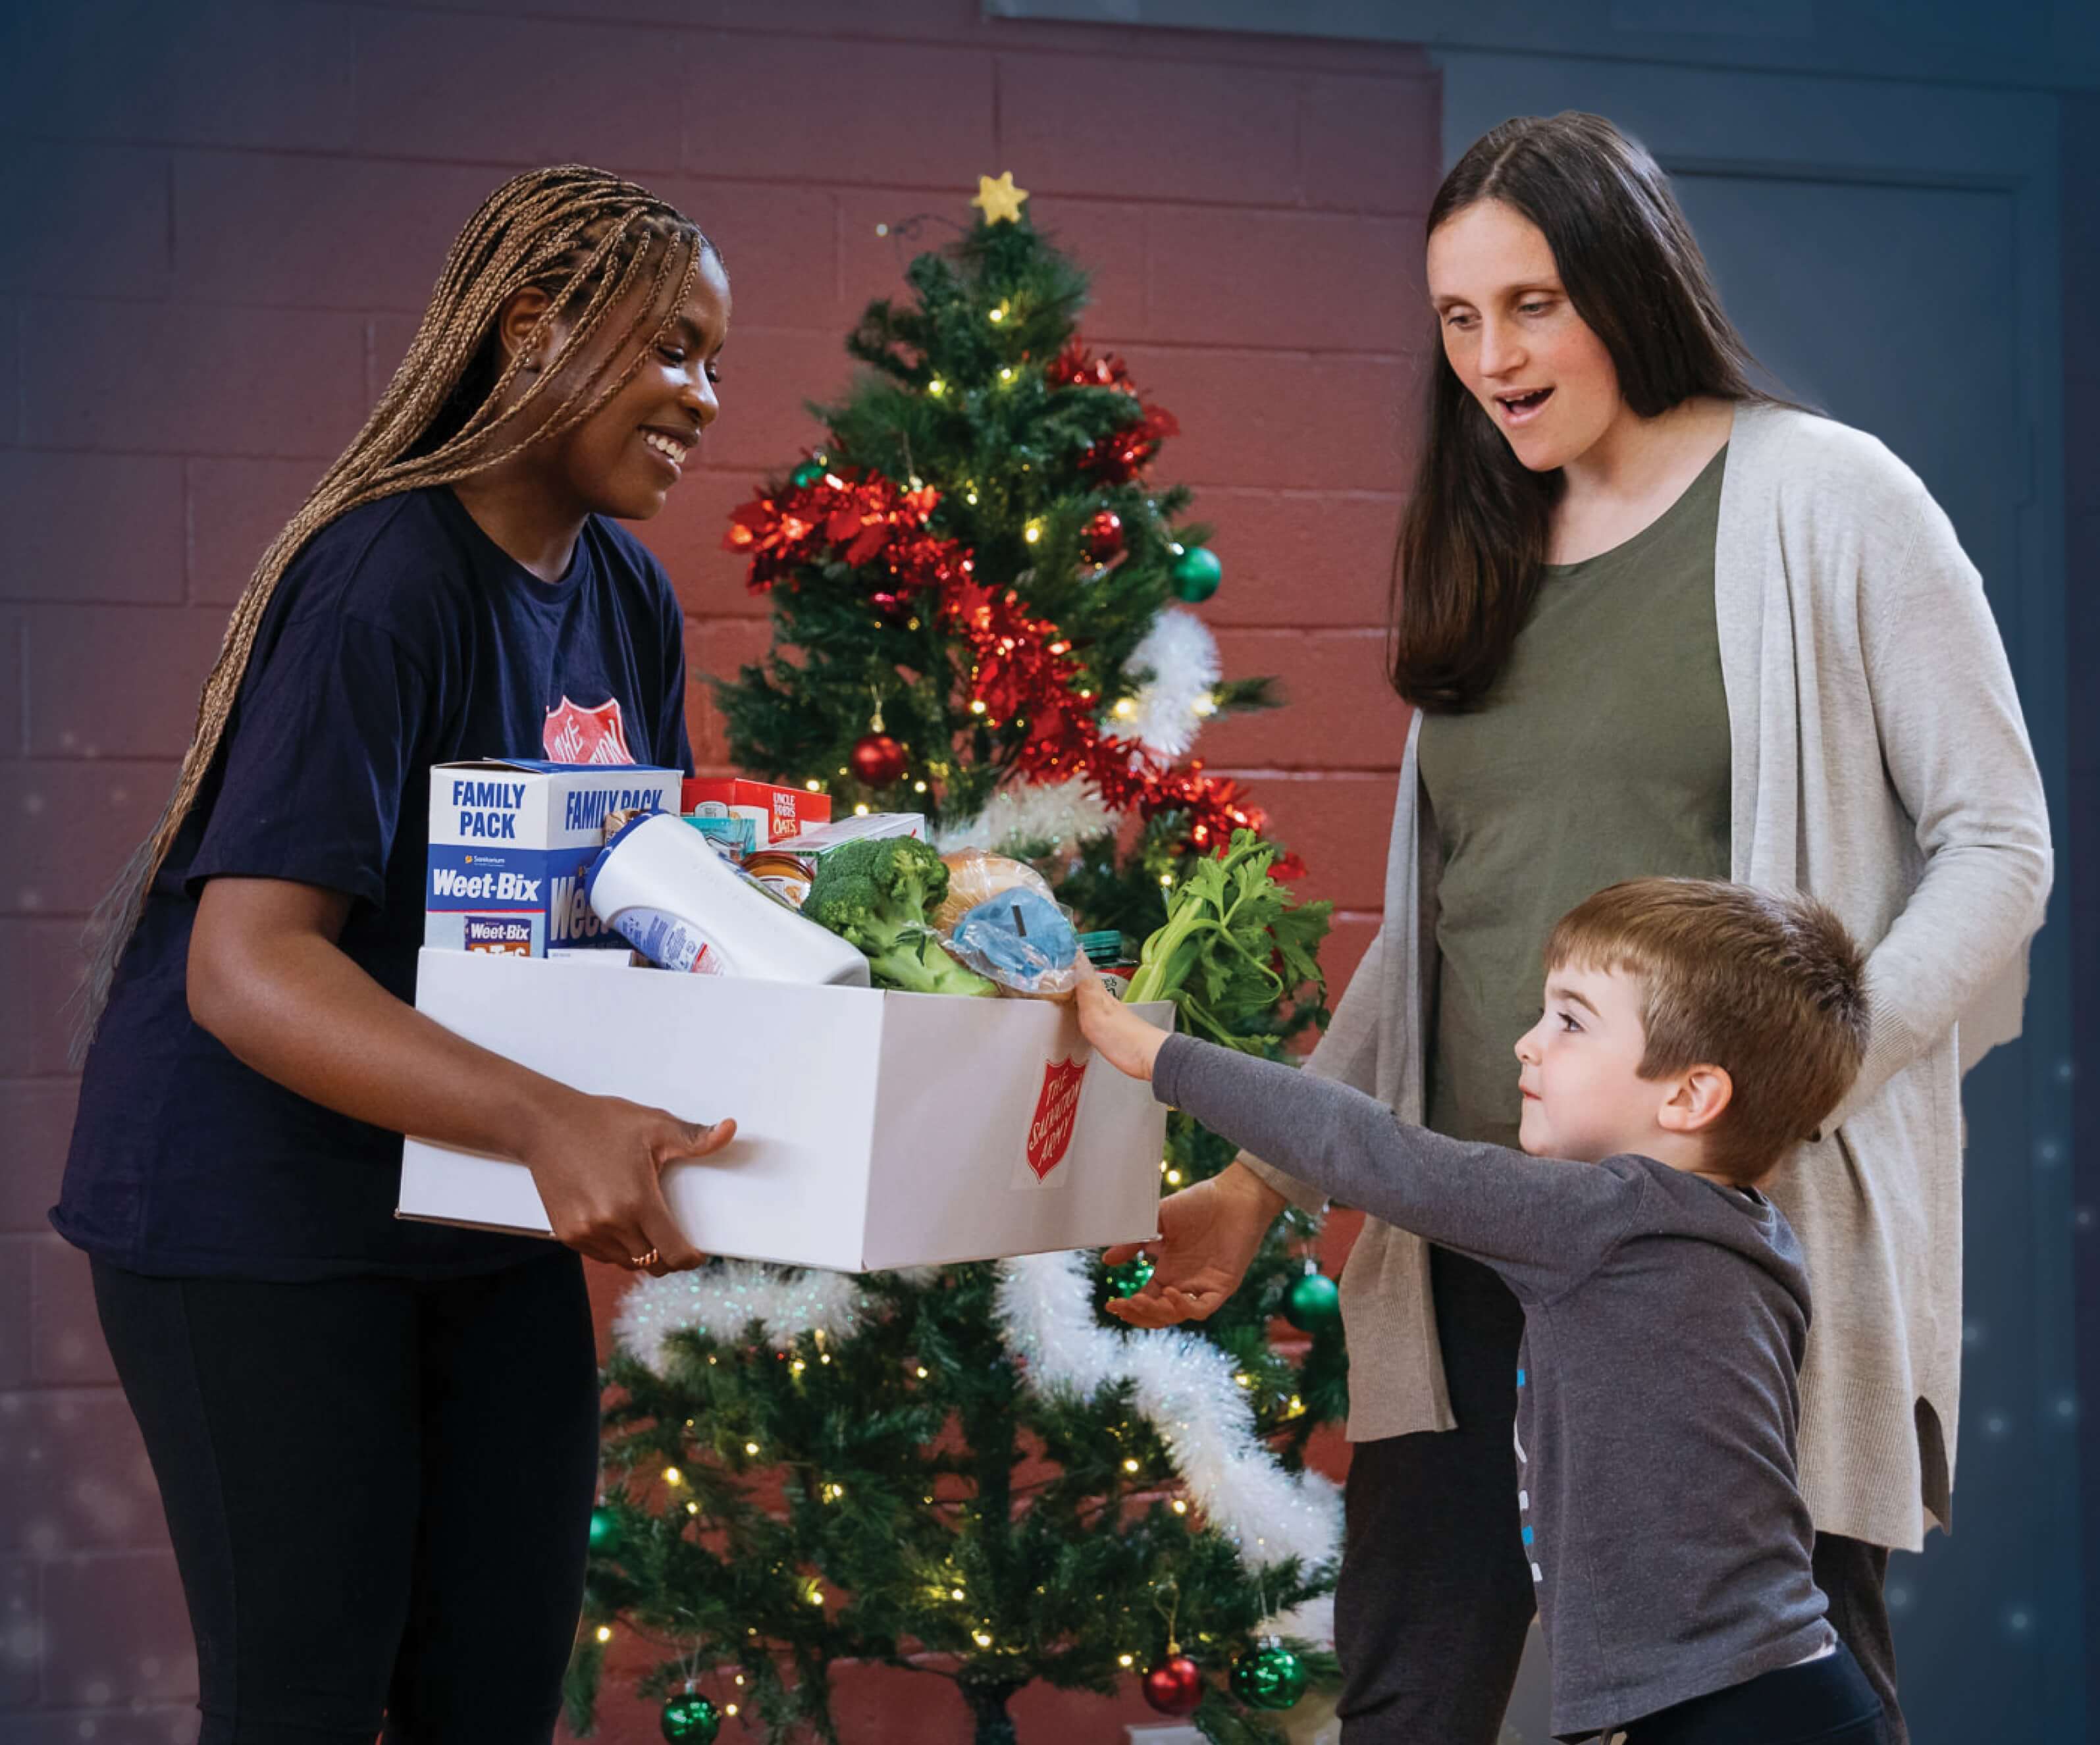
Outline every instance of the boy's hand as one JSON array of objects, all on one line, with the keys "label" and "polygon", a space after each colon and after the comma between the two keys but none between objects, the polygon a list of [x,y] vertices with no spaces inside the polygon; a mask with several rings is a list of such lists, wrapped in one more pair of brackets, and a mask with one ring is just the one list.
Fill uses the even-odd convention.
[{"label": "boy's hand", "polygon": [[1118,1070],[1132,1077],[1149,1082],[1154,1064],[1167,1034],[1121,1005],[1083,954],[1079,960],[1079,976],[1075,1002],[1081,1030],[1096,1051]]}]

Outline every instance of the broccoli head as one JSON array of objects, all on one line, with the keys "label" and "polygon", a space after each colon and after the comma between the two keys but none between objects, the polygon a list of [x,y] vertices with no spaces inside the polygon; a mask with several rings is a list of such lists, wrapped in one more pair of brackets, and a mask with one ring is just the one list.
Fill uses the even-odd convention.
[{"label": "broccoli head", "polygon": [[932,845],[912,837],[891,837],[848,842],[822,856],[801,912],[852,943],[868,957],[876,985],[907,991],[981,997],[997,994],[996,986],[948,954],[929,923],[947,892],[949,870]]}]

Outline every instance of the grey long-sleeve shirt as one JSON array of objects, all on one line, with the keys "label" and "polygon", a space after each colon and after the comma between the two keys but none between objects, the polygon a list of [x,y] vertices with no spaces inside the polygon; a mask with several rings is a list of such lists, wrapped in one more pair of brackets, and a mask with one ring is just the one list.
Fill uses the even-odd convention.
[{"label": "grey long-sleeve shirt", "polygon": [[1797,1483],[1798,1373],[1808,1332],[1808,1288],[1799,1245],[1782,1214],[1767,1199],[1630,1155],[1589,1166],[1453,1139],[1401,1121],[1383,1104],[1348,1086],[1180,1035],[1167,1039],[1154,1064],[1154,1093],[1223,1136],[1347,1204],[1493,1267],[1521,1301],[1527,1324],[1516,1376],[1520,1510],[1552,1666],[1552,1725],[1557,1738],[1578,1739],[1817,1655],[1834,1639],[1811,1572],[1811,1523]]}]

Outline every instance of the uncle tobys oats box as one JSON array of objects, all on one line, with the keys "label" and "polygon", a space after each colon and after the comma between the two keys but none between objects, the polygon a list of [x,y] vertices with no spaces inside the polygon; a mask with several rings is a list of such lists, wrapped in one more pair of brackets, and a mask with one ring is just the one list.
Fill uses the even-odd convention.
[{"label": "uncle tobys oats box", "polygon": [[757,827],[759,847],[763,848],[797,835],[801,831],[832,820],[832,801],[829,795],[798,787],[787,787],[741,778],[696,778],[682,783],[682,811],[690,815],[752,817]]},{"label": "uncle tobys oats box", "polygon": [[533,956],[580,948],[628,950],[628,941],[599,920],[586,901],[582,875],[603,845],[606,816],[613,810],[678,810],[682,771],[634,765],[572,765],[527,760],[487,760],[437,765],[431,768],[425,944],[429,947]]}]

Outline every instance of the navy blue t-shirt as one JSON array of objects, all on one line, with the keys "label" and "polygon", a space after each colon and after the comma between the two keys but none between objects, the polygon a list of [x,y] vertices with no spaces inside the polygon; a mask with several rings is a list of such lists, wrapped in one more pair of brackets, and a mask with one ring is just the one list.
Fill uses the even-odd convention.
[{"label": "navy blue t-shirt", "polygon": [[346,513],[314,535],[286,571],[267,610],[218,756],[154,884],[90,1049],[55,1226],[66,1239],[112,1264],[145,1273],[295,1280],[366,1272],[433,1276],[493,1269],[546,1251],[545,1240],[396,1219],[401,1136],[325,1109],[245,1066],[188,1016],[185,963],[199,892],[217,875],[266,877],[324,887],[354,898],[340,946],[390,993],[412,1001],[422,933],[430,765],[488,756],[638,763],[690,770],[681,610],[663,570],[631,535],[600,518],[586,522],[563,580],[544,584],[494,544],[448,488],[393,496]]}]

